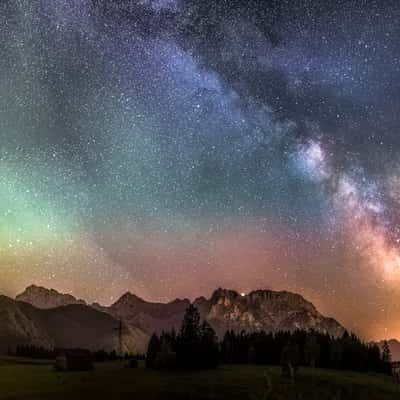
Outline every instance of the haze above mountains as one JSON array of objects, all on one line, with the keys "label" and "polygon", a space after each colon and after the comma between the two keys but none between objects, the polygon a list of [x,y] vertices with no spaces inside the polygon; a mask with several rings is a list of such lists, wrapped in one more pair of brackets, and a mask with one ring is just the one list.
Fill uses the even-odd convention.
[{"label": "haze above mountains", "polygon": [[[31,285],[13,299],[0,295],[0,352],[20,344],[32,344],[48,347],[84,347],[92,350],[103,349],[110,350],[119,348],[117,329],[120,319],[123,323],[123,333],[122,337],[123,351],[134,352],[145,352],[151,334],[162,330],[179,329],[184,313],[190,303],[189,299],[177,299],[168,303],[158,303],[148,302],[128,292],[123,295],[114,303],[108,307],[97,304],[90,304],[69,294],[64,294],[52,289]],[[333,318],[325,317],[308,301],[298,294],[284,291],[257,290],[245,295],[221,288],[214,291],[210,298],[200,297],[193,302],[198,309],[202,318],[210,323],[221,338],[227,329],[252,331],[263,330],[270,332],[283,330],[312,329],[335,336],[343,335],[345,328]],[[400,345],[396,340],[390,341],[394,359],[400,358],[398,352]]]}]

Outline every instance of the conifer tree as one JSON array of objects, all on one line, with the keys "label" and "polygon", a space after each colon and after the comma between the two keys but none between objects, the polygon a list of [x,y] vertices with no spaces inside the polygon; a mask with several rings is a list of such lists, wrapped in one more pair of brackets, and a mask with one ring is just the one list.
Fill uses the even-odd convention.
[{"label": "conifer tree", "polygon": [[218,339],[215,332],[211,326],[207,321],[203,321],[200,327],[200,367],[205,368],[213,368],[217,366],[219,362],[219,350]]},{"label": "conifer tree", "polygon": [[200,316],[196,307],[191,304],[186,310],[178,337],[177,338],[177,361],[179,366],[185,369],[195,369],[199,362],[200,350]]},{"label": "conifer tree", "polygon": [[154,368],[156,359],[158,354],[161,350],[161,343],[159,337],[154,333],[151,337],[149,343],[146,358],[146,367],[150,368]]}]

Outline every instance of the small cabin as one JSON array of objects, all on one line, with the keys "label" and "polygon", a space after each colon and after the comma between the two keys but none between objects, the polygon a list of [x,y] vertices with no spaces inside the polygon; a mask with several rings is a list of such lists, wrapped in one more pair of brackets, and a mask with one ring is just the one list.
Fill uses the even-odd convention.
[{"label": "small cabin", "polygon": [[396,381],[396,382],[400,383],[400,361],[396,361],[391,363],[391,369],[392,375]]},{"label": "small cabin", "polygon": [[56,358],[55,365],[55,369],[58,371],[87,371],[93,369],[93,365],[90,351],[83,349],[62,349],[58,354]]}]

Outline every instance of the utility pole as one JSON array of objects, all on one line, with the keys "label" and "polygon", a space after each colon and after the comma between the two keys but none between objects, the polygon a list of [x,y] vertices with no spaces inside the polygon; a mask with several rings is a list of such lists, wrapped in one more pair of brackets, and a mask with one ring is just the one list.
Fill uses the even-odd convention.
[{"label": "utility pole", "polygon": [[118,327],[113,329],[118,332],[118,341],[119,353],[120,357],[123,357],[123,326],[122,319],[119,319]]}]

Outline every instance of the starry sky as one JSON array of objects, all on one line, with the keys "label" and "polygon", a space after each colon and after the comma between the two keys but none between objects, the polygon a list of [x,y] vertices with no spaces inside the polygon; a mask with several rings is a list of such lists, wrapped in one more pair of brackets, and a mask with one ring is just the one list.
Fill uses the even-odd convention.
[{"label": "starry sky", "polygon": [[399,1],[233,0],[4,0],[0,2],[0,292],[12,296],[33,282],[108,305],[127,290],[147,299],[162,301],[209,294],[220,286],[244,292],[261,288],[297,291],[313,302],[324,313],[334,317],[367,340],[400,336],[400,5]]}]

